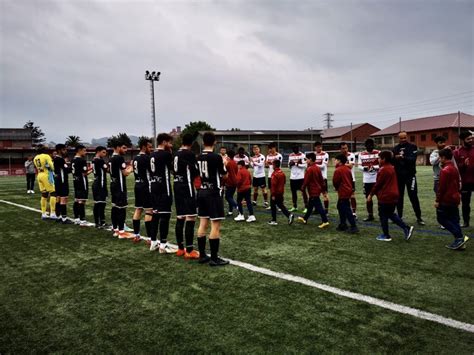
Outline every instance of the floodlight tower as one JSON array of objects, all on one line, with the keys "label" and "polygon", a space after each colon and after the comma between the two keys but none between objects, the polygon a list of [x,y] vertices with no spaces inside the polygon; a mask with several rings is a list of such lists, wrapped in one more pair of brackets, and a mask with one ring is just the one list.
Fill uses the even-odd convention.
[{"label": "floodlight tower", "polygon": [[159,80],[161,72],[157,72],[153,71],[153,72],[146,71],[145,74],[145,79],[149,81],[150,81],[151,97],[151,102],[152,124],[152,133],[153,145],[156,150],[157,147],[156,123],[155,103],[154,92],[154,82]]}]

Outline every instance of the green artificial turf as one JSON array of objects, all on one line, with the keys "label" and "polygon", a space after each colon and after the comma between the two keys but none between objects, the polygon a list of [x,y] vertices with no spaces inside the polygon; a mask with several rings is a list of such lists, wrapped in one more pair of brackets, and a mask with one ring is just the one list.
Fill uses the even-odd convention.
[{"label": "green artificial turf", "polygon": [[[474,348],[474,334],[338,296],[306,286],[262,275],[233,266],[216,269],[172,256],[150,252],[145,246],[114,238],[107,232],[40,221],[39,213],[0,203],[1,251],[0,274],[0,353],[45,352],[78,353],[90,352],[145,353],[389,353],[471,353]],[[257,223],[237,223],[228,218],[223,224],[221,250],[222,256],[401,304],[469,323],[474,323],[474,242],[463,252],[453,252],[444,247],[453,237],[438,228],[433,203],[431,168],[419,167],[419,194],[426,226],[417,228],[411,241],[406,243],[396,225],[390,225],[394,239],[390,244],[374,240],[380,232],[379,222],[367,223],[359,222],[360,235],[352,235],[336,232],[335,194],[331,192],[331,227],[323,231],[318,229],[319,217],[311,218],[309,225],[286,225],[284,217],[279,213],[279,226],[268,226],[269,212],[260,207],[256,209]],[[39,208],[39,194],[26,195],[24,178],[0,178],[0,199]],[[366,215],[360,175],[357,177],[358,214],[361,220]],[[415,222],[412,209],[406,197],[405,216],[408,222]],[[87,219],[92,220],[92,204],[88,204]],[[174,242],[174,221],[170,229],[170,240]],[[130,203],[133,204],[133,191],[129,191]],[[290,205],[290,196],[287,190],[286,202]],[[129,226],[133,208],[128,211]],[[472,228],[465,232],[472,235]]]}]

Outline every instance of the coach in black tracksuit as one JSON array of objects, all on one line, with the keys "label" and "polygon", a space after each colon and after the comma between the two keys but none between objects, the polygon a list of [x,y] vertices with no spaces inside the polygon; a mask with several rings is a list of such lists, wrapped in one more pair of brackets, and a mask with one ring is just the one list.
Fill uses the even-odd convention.
[{"label": "coach in black tracksuit", "polygon": [[425,224],[421,216],[421,212],[419,200],[417,194],[416,168],[417,150],[417,146],[408,142],[407,137],[407,133],[403,131],[399,133],[399,144],[393,148],[395,168],[397,176],[399,192],[399,198],[397,207],[397,211],[400,218],[402,218],[403,214],[404,198],[405,186],[406,186],[408,193],[418,224],[423,225]]}]

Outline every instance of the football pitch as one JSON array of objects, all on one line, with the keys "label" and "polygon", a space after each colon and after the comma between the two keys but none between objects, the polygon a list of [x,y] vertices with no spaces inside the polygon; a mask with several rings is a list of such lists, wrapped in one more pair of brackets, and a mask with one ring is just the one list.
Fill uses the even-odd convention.
[{"label": "football pitch", "polygon": [[[357,182],[358,211],[360,234],[354,235],[337,232],[336,193],[330,193],[330,229],[318,230],[319,216],[313,216],[307,226],[296,222],[289,227],[284,217],[278,213],[279,226],[269,226],[270,213],[262,207],[256,207],[257,223],[235,222],[229,218],[223,223],[220,255],[237,262],[222,268],[213,268],[174,256],[150,252],[144,243],[137,244],[111,237],[112,233],[94,229],[42,221],[38,212],[0,202],[1,253],[0,274],[0,353],[50,352],[71,353],[391,353],[439,353],[472,354],[474,346],[474,239],[464,252],[455,252],[444,248],[453,237],[438,227],[435,216],[431,167],[418,167],[419,196],[426,226],[416,226],[412,240],[406,242],[400,229],[390,223],[393,242],[378,242],[374,238],[381,233],[378,221],[367,223],[361,221],[366,215],[360,173]],[[0,182],[0,200],[38,209],[40,196],[26,194],[25,177],[1,177]],[[405,195],[405,221],[415,224],[415,216]],[[397,310],[388,309],[362,298],[369,295],[371,300],[391,302]],[[133,205],[133,180],[129,177],[129,204]],[[92,202],[87,205],[86,219],[92,221]],[[290,206],[289,182],[286,186],[286,207]],[[316,285],[333,287],[342,292],[325,291]],[[174,242],[174,224],[172,220],[169,241]],[[423,311],[435,315],[435,320],[426,320]],[[127,222],[130,226],[133,208],[129,208]],[[348,298],[345,290],[362,297]],[[465,233],[473,238],[474,230],[471,226]],[[406,306],[415,311],[406,315]],[[67,213],[73,213],[71,201]],[[448,324],[438,321],[448,318]],[[464,324],[463,330],[454,324]],[[110,223],[110,209],[106,215]]]}]

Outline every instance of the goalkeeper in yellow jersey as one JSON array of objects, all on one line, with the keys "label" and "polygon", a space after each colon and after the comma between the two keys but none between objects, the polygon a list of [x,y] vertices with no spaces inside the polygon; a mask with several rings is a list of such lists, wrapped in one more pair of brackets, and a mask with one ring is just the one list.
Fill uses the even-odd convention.
[{"label": "goalkeeper in yellow jersey", "polygon": [[[41,204],[42,218],[43,220],[50,219],[57,219],[55,208],[56,202],[56,197],[54,181],[54,167],[52,159],[50,155],[46,154],[46,148],[43,146],[39,146],[37,149],[38,154],[34,158],[34,164],[37,169],[38,173],[38,181],[39,189],[41,193]],[[48,197],[49,199],[50,210],[50,214],[48,217],[47,211]]]}]

